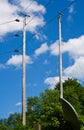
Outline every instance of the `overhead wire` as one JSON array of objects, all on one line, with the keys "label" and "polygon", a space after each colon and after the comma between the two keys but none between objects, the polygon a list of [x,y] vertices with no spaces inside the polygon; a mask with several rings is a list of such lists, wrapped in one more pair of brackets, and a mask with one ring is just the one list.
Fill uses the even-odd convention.
[{"label": "overhead wire", "polygon": [[[58,17],[58,14],[51,18],[50,20],[48,20],[48,21],[43,28],[39,29],[39,31],[41,31],[47,27],[53,20],[56,20],[57,17]],[[43,74],[41,70],[41,69],[39,69],[39,67],[36,64],[34,64],[34,67],[37,68],[35,70],[38,70],[38,73],[40,74],[39,76],[41,76],[41,79],[45,76]],[[69,5],[59,12],[61,12],[63,13],[72,5],[77,1],[75,0],[75,2],[71,2]],[[32,34],[32,36],[28,40],[30,42],[32,40],[32,38],[34,38],[36,34],[37,35],[37,33]],[[8,52],[6,52],[7,54],[15,51],[14,50]],[[34,50],[34,48],[32,47],[32,44],[30,44],[31,46],[29,47]],[[29,22],[31,22],[34,18],[30,21]],[[39,60],[40,63],[41,61]],[[19,46],[20,48],[21,46]],[[54,81],[56,80],[54,79]],[[27,24],[28,24],[28,23]],[[36,71],[37,72],[37,71]],[[46,71],[45,72],[46,72]]]},{"label": "overhead wire", "polygon": [[[24,12],[32,5],[34,1],[29,2],[31,3],[22,11]],[[39,0],[37,0],[37,1],[38,1]]]},{"label": "overhead wire", "polygon": [[[12,51],[8,51],[4,53],[2,53],[3,54],[8,54],[14,52],[16,50],[10,50]],[[0,24],[2,25],[10,23],[15,21],[14,19],[13,21],[8,21]],[[26,9],[28,9],[30,7],[28,6]],[[38,71],[39,73],[41,72],[39,71]],[[18,18],[19,18],[19,17],[18,16]],[[31,22],[31,21],[30,20],[30,22]],[[1,53],[0,54],[1,56]],[[42,75],[41,74],[41,76],[42,76]]]},{"label": "overhead wire", "polygon": [[[33,35],[29,37],[31,38],[28,39],[29,42],[27,43],[30,43],[32,38],[36,35],[37,35],[37,33],[33,33],[35,34],[31,34]],[[32,47],[32,44],[28,44],[32,50],[36,50]],[[50,3],[50,0],[45,6],[47,7]],[[33,20],[32,18],[31,21],[30,20],[27,24]],[[40,9],[43,10],[45,8]],[[36,68],[38,68],[37,66]],[[39,61],[40,61],[40,60],[39,59]],[[36,65],[35,64],[35,66],[36,66]],[[40,73],[40,70],[39,71]]]},{"label": "overhead wire", "polygon": [[70,6],[74,5],[77,1],[78,0],[74,0],[70,2],[67,7],[66,7],[62,10],[61,11],[62,13],[66,11]]},{"label": "overhead wire", "polygon": [[[57,14],[49,20],[48,21],[43,27],[44,28],[39,29],[39,32],[40,32],[46,28],[53,20],[58,20],[56,19],[58,16],[59,11],[58,13],[57,11]],[[68,5],[68,6],[61,10],[60,12],[64,13],[68,8],[76,2],[76,0],[72,2]],[[35,33],[33,34],[32,35],[28,40],[30,43],[33,37],[34,39],[35,35],[37,35],[39,33]],[[34,47],[33,49],[32,44],[29,44],[31,49],[34,50]],[[49,4],[48,2],[47,5]],[[27,24],[28,24],[28,23],[27,22]]]},{"label": "overhead wire", "polygon": [[[41,30],[40,28],[41,32],[44,28],[45,30],[45,26],[46,28],[48,24],[49,24],[58,17],[58,14],[55,15],[55,16],[48,21],[46,25],[44,25],[44,26]],[[76,3],[76,0],[72,2],[68,5],[68,6],[61,10],[60,12],[64,13],[69,7],[75,3]],[[35,33],[31,36],[30,40],[27,41],[31,41],[34,36],[38,34],[36,33]],[[35,49],[33,47],[30,48]],[[40,59],[39,62],[41,62]],[[58,11],[58,13],[59,13],[59,12]],[[30,45],[31,45],[31,44],[30,43]]]},{"label": "overhead wire", "polygon": [[[76,3],[76,0],[72,1],[68,6],[68,7],[66,7],[62,10],[60,11],[62,12],[66,11],[68,8],[75,3]],[[7,24],[12,22],[17,21],[17,20],[20,16],[19,15],[16,19],[8,21],[1,23],[0,24],[1,25]],[[22,11],[24,12],[25,11],[32,5],[33,1]],[[50,1],[45,5],[44,6],[46,7],[52,2]],[[35,16],[26,24],[26,25],[31,22],[34,18]],[[50,20],[51,22],[57,15]],[[41,12],[44,8],[42,6]]]},{"label": "overhead wire", "polygon": [[[50,24],[53,20],[55,20],[58,15],[57,13],[53,18],[52,18],[45,24],[43,28],[39,29],[39,31],[41,31],[47,27],[49,23]],[[72,2],[66,7],[61,11],[60,12],[64,13],[68,8],[76,2],[76,0]],[[32,34],[32,36],[27,40],[30,41],[31,41],[33,37],[36,37],[34,36],[38,34],[36,33]],[[50,0],[49,2],[44,6],[48,6],[50,4]],[[31,46],[30,47],[33,51],[34,49],[30,43]],[[27,9],[29,7],[28,5]],[[21,46],[22,45],[18,46],[21,47]],[[12,22],[11,20],[10,22]],[[25,7],[25,9],[26,9],[26,8]],[[42,9],[43,11],[43,8]],[[30,22],[30,21],[29,20],[29,22]],[[27,24],[28,24],[28,23],[27,22]]]},{"label": "overhead wire", "polygon": [[[38,30],[41,31],[47,27],[53,20],[58,20],[56,18],[58,17],[58,13],[60,12],[64,13],[68,8],[76,2],[76,0],[72,2],[68,5],[68,6],[61,10],[61,11],[57,12],[57,14],[49,20],[48,21],[41,29]],[[30,41],[31,41],[33,37],[34,39],[35,35],[39,34],[37,33],[36,33],[32,34],[32,36],[27,40]],[[27,22],[27,24],[28,24],[28,23]],[[33,49],[33,48],[32,47],[32,49]]]},{"label": "overhead wire", "polygon": [[[20,17],[18,17],[14,20],[5,22],[0,24],[0,25],[5,24],[16,21],[20,20],[18,18]],[[33,1],[22,11],[24,12],[25,11],[32,5]],[[17,32],[15,33],[14,34],[14,35],[7,36],[10,38],[13,36],[14,36],[19,33]],[[50,0],[45,6],[46,7],[50,4]],[[33,34],[31,35],[34,36],[37,34],[35,33]],[[31,20],[31,21],[28,22],[30,22],[34,19],[34,16]],[[42,6],[41,12],[44,8]],[[20,45],[18,48],[20,48],[22,46]],[[29,39],[30,40],[32,37],[29,38]],[[32,48],[32,47],[31,46],[31,48]]]},{"label": "overhead wire", "polygon": [[[58,17],[58,13],[60,12],[64,13],[69,7],[75,3],[76,3],[76,0],[73,1],[66,7],[60,11],[58,11],[56,15],[49,20],[43,27],[44,28],[38,29],[41,30],[45,29],[45,27],[48,27],[46,26]],[[33,37],[38,33],[34,33],[32,37]]]},{"label": "overhead wire", "polygon": [[[31,18],[30,21],[28,21],[26,25],[28,25],[35,17],[36,16],[38,15],[36,14],[35,13],[34,17]],[[49,2],[48,3],[44,5],[46,8],[51,2],[51,0],[49,0]],[[44,8],[45,7],[42,7],[41,10],[41,12]]]},{"label": "overhead wire", "polygon": [[[47,22],[44,27],[39,30],[40,31],[42,31],[45,27],[49,26],[47,25],[49,24],[54,20],[55,20],[58,15],[59,14],[56,15]],[[60,11],[60,12],[64,13],[68,8],[76,2],[76,0],[72,2],[67,6],[67,7]],[[31,41],[34,36],[38,34],[36,33],[32,34],[32,36],[27,40],[30,41]],[[32,18],[31,21],[30,20],[27,24],[33,20],[35,18]],[[45,5],[47,6],[50,2]],[[33,47],[32,49],[34,49]]]},{"label": "overhead wire", "polygon": [[[39,31],[41,31],[46,28],[44,27],[48,27],[46,26],[53,21],[54,19],[55,21],[55,18],[59,15],[57,14],[52,18],[45,24],[43,28],[39,29]],[[76,2],[76,1],[77,0],[73,1],[66,7],[61,11],[60,12],[64,13],[64,11],[65,11],[72,5]],[[32,36],[27,40],[30,41],[31,41],[32,38],[36,36],[35,35],[39,34],[37,33],[36,33],[32,34]],[[2,24],[9,23],[14,21],[16,20],[12,20],[12,21],[5,22],[0,24],[1,25]],[[24,10],[28,9],[33,2],[30,2],[32,3],[28,5]],[[44,6],[46,7],[52,2],[50,1]],[[32,18],[31,21],[30,20],[27,24],[33,20],[35,18]],[[40,9],[43,10],[45,8]],[[10,36],[9,35],[9,37],[10,37]]]},{"label": "overhead wire", "polygon": [[[10,20],[0,23],[0,25],[2,25],[10,23],[18,20],[20,16],[17,16],[16,19],[12,20]],[[21,12],[24,12],[32,5],[33,1],[31,2],[30,3],[27,7],[26,5],[26,8]],[[39,0],[37,0],[37,1],[38,1]],[[20,5],[20,2],[19,3]]]},{"label": "overhead wire", "polygon": [[[4,25],[4,24],[7,24],[15,21],[19,22],[20,21],[19,18],[20,16],[17,17],[15,20],[7,21],[6,22],[0,23],[0,25]],[[34,1],[30,2],[30,4],[23,11],[24,12],[32,5],[33,2]],[[50,3],[48,2],[45,6],[47,6]],[[11,37],[11,36],[8,36],[8,37]],[[32,20],[35,19],[33,18]],[[43,10],[43,8],[41,10]],[[19,33],[17,32],[17,34]],[[28,21],[31,22],[31,21]],[[20,2],[19,2],[20,3]],[[15,34],[14,34],[15,35]],[[12,35],[13,36],[13,35]]]},{"label": "overhead wire", "polygon": [[16,20],[12,20],[8,21],[5,22],[1,23],[0,24],[1,25],[8,24],[14,22]]},{"label": "overhead wire", "polygon": [[0,53],[0,55],[7,54],[14,52],[16,50],[13,50],[9,51]]}]

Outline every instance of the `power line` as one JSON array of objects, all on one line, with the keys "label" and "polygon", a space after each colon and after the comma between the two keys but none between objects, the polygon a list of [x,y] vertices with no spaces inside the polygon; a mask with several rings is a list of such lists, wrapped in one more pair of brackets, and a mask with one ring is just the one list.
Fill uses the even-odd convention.
[{"label": "power line", "polygon": [[[21,21],[17,18],[21,17],[19,15],[15,20],[7,21],[0,24],[1,25],[7,24],[15,21],[18,22],[19,22]],[[33,1],[22,11],[24,12],[25,11],[32,5]],[[50,3],[51,1],[50,1],[44,6],[47,7]],[[28,22],[30,23],[34,18],[34,17]],[[45,9],[44,8],[43,6],[41,10]],[[18,35],[18,30],[17,33]],[[34,33],[33,35],[35,35]],[[10,35],[9,37],[11,37]],[[19,3],[20,3],[20,2],[19,1]],[[28,24],[28,23],[27,22],[27,24]],[[15,35],[15,34],[14,33],[14,35]]]},{"label": "power line", "polygon": [[20,22],[20,20],[16,18],[15,20],[5,21],[7,22],[0,23],[0,25],[8,24],[14,22],[14,21],[19,22]]},{"label": "power line", "polygon": [[[19,22],[20,21],[19,18],[21,16],[18,16],[15,20],[5,21],[7,22],[0,23],[0,25],[8,24],[14,22],[15,21]],[[32,5],[33,1],[22,11],[23,12],[24,12]],[[37,1],[38,1],[39,0],[37,0]],[[20,5],[20,2],[19,3]]]},{"label": "power line", "polygon": [[14,22],[16,20],[10,20],[12,21],[8,21],[1,23],[0,24],[1,25],[8,24]]},{"label": "power line", "polygon": [[[24,12],[32,5],[34,1],[33,1],[22,11]],[[37,0],[37,1],[38,1],[39,0]]]},{"label": "power line", "polygon": [[19,52],[19,50],[17,49],[13,49],[11,50],[6,52],[0,53],[0,55],[7,54],[9,54],[13,52]]},{"label": "power line", "polygon": [[[20,16],[18,16],[15,20],[5,21],[7,22],[0,23],[0,25],[8,24],[14,22],[14,21],[19,22],[21,22],[19,19]],[[33,1],[22,11],[23,12],[24,12],[32,5]],[[46,7],[52,2],[50,1],[45,5],[44,6]],[[26,24],[26,25],[32,21],[33,20],[35,16]],[[43,7],[42,7],[41,11],[45,8]],[[23,13],[22,12],[22,14],[23,14]]]},{"label": "power line", "polygon": [[[50,23],[57,17],[58,17],[58,13],[57,15],[50,19],[47,23],[41,30],[42,30]],[[70,3],[67,7],[62,10],[62,13],[64,13],[69,7],[75,3],[77,2],[75,1],[74,1]],[[37,33],[36,33],[32,35],[30,39],[31,40]],[[28,39],[28,41],[29,41],[29,40]],[[32,47],[32,49],[33,49],[33,48]],[[40,61],[39,60],[39,62],[40,62]],[[39,72],[40,72],[40,71],[39,70]],[[42,73],[41,72],[41,74],[42,74]]]},{"label": "power line", "polygon": [[[36,15],[37,17],[36,13],[33,18],[30,18],[32,19],[28,22],[27,22],[26,26],[27,25],[35,18]],[[46,7],[52,2],[50,1],[45,5],[44,6]],[[44,8],[43,6],[41,9],[41,12]]]},{"label": "power line", "polygon": [[[18,16],[15,20],[5,21],[7,22],[0,23],[0,25],[8,24],[14,22],[15,21],[19,22],[20,21],[19,18],[21,16]],[[69,7],[75,3],[76,3],[76,0],[73,1],[66,7],[62,10],[60,11],[62,12],[66,11]],[[22,11],[24,12],[32,5],[33,1]],[[52,2],[50,1],[45,5],[44,6],[46,7]],[[35,16],[27,23],[28,24],[33,20]],[[45,8],[43,7],[42,7],[41,11]],[[51,21],[55,18],[53,18],[49,21]],[[55,17],[56,17],[56,16],[55,15]]]},{"label": "power line", "polygon": [[[40,31],[41,31],[47,27],[53,20],[56,20],[56,18],[58,15],[57,14],[47,22],[44,27],[39,30]],[[76,3],[76,0],[72,2],[68,5],[68,6],[61,11],[62,12],[64,13],[69,7],[75,3]],[[31,41],[33,37],[36,37],[34,36],[38,34],[39,33],[36,33],[32,34],[32,36],[27,40],[30,41]],[[45,5],[48,6],[50,2],[50,1]],[[34,50],[34,49],[31,45],[31,49]],[[21,45],[17,48],[22,47]],[[18,21],[16,20],[18,19],[14,20],[13,21]],[[11,22],[12,22],[12,21],[8,21]],[[4,24],[3,22],[2,24]],[[13,34],[12,36],[14,36]],[[29,20],[29,22],[30,22],[30,21]],[[5,21],[5,23],[6,23],[6,22]],[[27,22],[27,24],[28,24],[28,23]],[[17,32],[17,34],[18,34],[18,33]]]},{"label": "power line", "polygon": [[[40,31],[41,31],[47,27],[53,20],[58,20],[56,19],[58,16],[58,14],[57,14],[47,22],[44,26],[44,27],[39,30]],[[69,7],[75,3],[76,3],[76,0],[72,2],[68,5],[68,6],[63,9],[61,10],[63,11],[59,11],[63,13],[69,8]],[[29,38],[28,39],[29,42],[31,42],[32,38],[36,36],[35,35],[39,34],[37,33],[33,33],[35,34],[31,34],[33,35]],[[34,49],[34,47],[33,49],[32,44],[29,44],[30,47],[33,51]],[[49,5],[50,1],[45,5],[48,6]],[[27,24],[28,24],[28,23],[27,22]],[[21,46],[20,45],[20,47],[21,47]]]},{"label": "power line", "polygon": [[[16,21],[16,22],[20,22],[20,20],[18,18],[21,16],[17,17],[16,19],[12,21],[8,21],[0,24],[0,25],[5,24]],[[32,2],[23,10],[27,10],[33,2]],[[15,34],[7,37],[11,37],[17,35],[15,36],[19,35],[18,32]],[[32,35],[29,39],[29,40],[37,34],[38,33],[36,33],[32,34]],[[44,6],[46,7],[52,2],[50,1]],[[30,22],[35,18],[33,17],[27,24]],[[41,11],[45,8],[43,7],[42,7]],[[21,46],[20,45],[20,47],[21,47]],[[31,46],[31,48],[32,48],[32,47]]]},{"label": "power line", "polygon": [[[32,5],[33,1],[24,9],[23,13],[25,10],[26,10]],[[27,25],[33,20],[36,15],[27,23],[25,24]],[[43,6],[47,7],[51,2],[51,0],[45,5]],[[37,34],[35,33],[33,34],[32,35],[28,40],[29,40]],[[42,7],[41,11],[45,8],[43,7]],[[38,1],[39,0],[37,0],[37,1]],[[17,17],[17,19],[18,19],[18,18]],[[17,33],[18,33],[18,32],[17,31]]]},{"label": "power line", "polygon": [[[53,20],[58,20],[56,19],[58,16],[58,14],[57,14],[49,20],[43,27],[44,28],[42,28],[38,31],[41,31],[47,27],[49,23],[50,24]],[[76,0],[72,2],[68,5],[68,6],[61,10],[60,12],[64,13],[69,7],[75,3],[76,3]],[[32,34],[32,35],[29,39],[31,40],[36,34],[37,36],[37,33],[36,33]],[[29,22],[30,22],[30,21],[29,20]],[[27,24],[28,24],[28,23],[27,22]]]},{"label": "power line", "polygon": [[76,3],[78,1],[76,0],[75,0],[71,2],[70,1],[69,5],[62,10],[60,11],[63,13],[72,5]]}]

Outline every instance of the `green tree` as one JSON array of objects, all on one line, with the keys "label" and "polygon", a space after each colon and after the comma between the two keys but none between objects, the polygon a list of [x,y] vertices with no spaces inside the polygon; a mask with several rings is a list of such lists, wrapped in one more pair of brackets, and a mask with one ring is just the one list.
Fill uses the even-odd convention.
[{"label": "green tree", "polygon": [[[29,98],[27,104],[28,108],[27,110],[28,116],[27,114],[28,119],[33,123],[30,124],[34,124],[35,121],[35,123],[39,123],[41,124],[43,129],[45,130],[46,129],[55,129],[59,130],[58,129],[62,130],[63,129],[68,130],[73,128],[70,127],[72,127],[70,123],[65,120],[64,121],[63,113],[61,105],[59,101],[59,82],[55,87],[55,89],[51,90],[53,89],[47,89],[42,93],[41,93],[39,97]],[[64,98],[70,102],[74,107],[78,113],[79,116],[80,114],[80,118],[82,126],[83,128],[83,121],[81,116],[84,112],[83,110],[84,106],[84,89],[79,82],[75,79],[70,79],[66,80],[63,84],[64,90]]]},{"label": "green tree", "polygon": [[17,126],[17,123],[20,127],[22,121],[21,114],[17,113],[13,114],[10,114],[10,115],[7,120],[8,127],[9,125],[11,130],[12,129],[16,126]]},{"label": "green tree", "polygon": [[[61,104],[59,100],[59,84],[60,83],[56,84],[55,89],[47,89],[43,92],[37,97],[38,96],[33,97],[29,97],[27,100],[27,125],[25,126],[22,125],[22,119],[21,114],[17,113],[13,114],[9,114],[11,115],[6,119],[0,120],[0,130],[33,130],[33,125],[36,124],[41,124],[42,128],[42,130],[53,130],[51,129],[60,130],[73,130],[72,126],[69,122],[64,119],[64,117]],[[75,79],[68,79],[63,83],[64,93],[64,98],[72,104],[78,113],[80,121],[81,126],[81,130],[84,130],[84,87]]]},{"label": "green tree", "polygon": [[39,102],[40,104],[39,97],[34,96],[36,97],[31,98],[33,97],[28,98],[27,103],[27,126],[31,128],[34,126],[32,125],[36,123],[39,122],[40,114],[40,112],[41,108],[40,110],[40,106]]},{"label": "green tree", "polygon": [[57,126],[57,129],[62,121],[63,123],[63,117],[62,110],[61,106],[59,102],[59,93],[58,89],[56,90],[52,90],[46,89],[45,92],[41,93],[39,97],[29,98],[28,97],[27,108],[27,124],[29,124],[32,128],[32,124],[36,123],[40,123],[42,125],[43,129],[49,129],[56,128]]},{"label": "green tree", "polygon": [[84,87],[75,79],[70,79],[66,80],[63,84],[64,88],[64,98],[68,100],[74,107],[78,113],[80,116],[80,114],[84,114]]}]

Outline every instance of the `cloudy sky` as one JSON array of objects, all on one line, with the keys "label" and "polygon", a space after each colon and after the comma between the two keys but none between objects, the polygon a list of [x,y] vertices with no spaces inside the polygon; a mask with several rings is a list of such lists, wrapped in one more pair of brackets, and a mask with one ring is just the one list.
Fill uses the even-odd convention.
[{"label": "cloudy sky", "polygon": [[[58,0],[60,1],[52,0],[17,0],[0,0],[0,90],[1,94],[0,95],[1,103],[0,114],[0,118],[8,117],[10,113],[21,112],[21,106],[22,84],[22,55],[23,33],[23,23],[24,15],[22,14],[27,14],[28,16],[26,19],[26,59],[26,97],[35,96],[39,95],[42,92],[47,88],[54,88],[55,84],[59,81],[59,53],[58,30],[58,13],[60,10],[64,14],[62,17],[62,42],[63,64],[63,81],[67,79],[68,77],[75,78],[84,85],[84,24],[84,15],[83,13],[84,9],[83,4],[84,6],[84,0],[77,1],[71,0]],[[19,33],[19,37],[14,36]],[[19,22],[16,20],[19,19]]]}]

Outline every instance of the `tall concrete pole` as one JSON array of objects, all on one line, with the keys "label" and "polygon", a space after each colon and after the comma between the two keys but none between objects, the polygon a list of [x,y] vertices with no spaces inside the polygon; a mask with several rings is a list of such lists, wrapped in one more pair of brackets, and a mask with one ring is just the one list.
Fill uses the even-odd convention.
[{"label": "tall concrete pole", "polygon": [[22,124],[25,125],[26,125],[26,14],[23,21],[23,49],[22,62]]},{"label": "tall concrete pole", "polygon": [[59,13],[58,19],[58,23],[59,37],[59,69],[60,73],[59,71],[60,75],[59,77],[60,87],[60,98],[63,98],[63,90],[62,77],[62,46],[61,33],[61,16],[64,14]]}]

